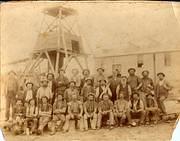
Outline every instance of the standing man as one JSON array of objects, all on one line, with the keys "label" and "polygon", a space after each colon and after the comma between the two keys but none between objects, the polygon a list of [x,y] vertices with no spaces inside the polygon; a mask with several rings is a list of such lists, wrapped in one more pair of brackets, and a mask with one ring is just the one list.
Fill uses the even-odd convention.
[{"label": "standing man", "polygon": [[97,68],[97,74],[94,78],[94,85],[95,87],[99,86],[99,80],[106,80],[104,73],[105,69],[104,71],[104,68],[100,67],[101,68]]},{"label": "standing man", "polygon": [[56,80],[55,82],[54,74],[52,73],[48,73],[47,76],[48,83],[48,87],[51,89],[52,95],[52,105],[53,105],[56,95],[55,96],[56,84]]},{"label": "standing man", "polygon": [[56,93],[63,94],[66,88],[68,88],[69,81],[67,77],[65,75],[65,70],[61,69],[59,69],[59,75],[57,79],[56,78],[57,85],[56,89]]},{"label": "standing man", "polygon": [[[8,78],[6,86],[6,121],[8,121],[10,116],[10,108],[11,106],[13,110],[14,105],[15,107],[16,101],[16,97],[18,90],[18,81],[16,77],[16,73],[14,71],[10,71],[8,74]],[[14,112],[12,109],[12,117],[14,116]]]},{"label": "standing man", "polygon": [[144,70],[142,73],[142,77],[143,76],[141,80],[142,85],[140,91],[140,96],[146,106],[146,95],[149,93],[154,93],[154,86],[153,81],[149,76],[149,71],[148,70]]},{"label": "standing man", "polygon": [[139,90],[142,85],[141,80],[138,76],[135,75],[136,70],[133,68],[129,68],[131,69],[128,69],[129,76],[128,77],[128,84],[130,85],[132,92],[132,93],[137,91],[138,90]]},{"label": "standing man", "polygon": [[88,128],[88,123],[90,123],[91,129],[96,129],[97,117],[97,106],[98,106],[96,102],[95,101],[94,95],[96,94],[93,93],[89,93],[88,98],[88,99],[84,104],[84,127],[87,132]]},{"label": "standing man", "polygon": [[103,100],[99,103],[98,110],[99,111],[98,114],[97,129],[100,129],[102,127],[102,123],[105,121],[107,125],[107,121],[109,121],[110,130],[111,129],[113,128],[114,121],[113,108],[113,102],[109,99],[109,95],[106,93],[104,93],[102,97],[103,97]]},{"label": "standing man", "polygon": [[120,84],[120,78],[118,76],[118,70],[116,69],[112,71],[112,76],[109,82],[109,87],[112,93],[112,94],[111,100],[114,104],[115,100],[117,100],[117,96],[116,91],[118,84]]},{"label": "standing man", "polygon": [[172,85],[171,87],[167,80],[165,80],[165,74],[161,72],[157,74],[158,78],[158,82],[157,82],[155,91],[157,99],[158,105],[160,109],[162,114],[166,114],[166,109],[164,103],[164,102],[167,98],[169,94],[169,92],[172,88]]},{"label": "standing man", "polygon": [[72,95],[72,101],[68,103],[68,113],[66,117],[66,121],[64,127],[64,132],[67,132],[69,129],[70,123],[69,123],[71,119],[74,120],[75,120],[75,128],[78,129],[78,122],[80,126],[80,130],[83,130],[83,107],[82,102],[79,101],[77,95],[73,94],[75,95]]}]

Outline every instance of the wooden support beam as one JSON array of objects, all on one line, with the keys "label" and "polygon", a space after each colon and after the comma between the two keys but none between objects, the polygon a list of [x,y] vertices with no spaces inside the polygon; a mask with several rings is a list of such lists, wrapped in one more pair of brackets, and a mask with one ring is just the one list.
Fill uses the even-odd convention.
[{"label": "wooden support beam", "polygon": [[68,69],[67,68],[67,67],[71,61],[73,57],[74,56],[70,56],[66,62],[65,62],[63,66],[64,70]]},{"label": "wooden support beam", "polygon": [[29,67],[29,72],[31,72],[36,64],[39,60],[43,53],[44,52],[41,52],[36,59],[37,60],[33,63],[32,64],[30,68]]},{"label": "wooden support beam", "polygon": [[56,74],[55,73],[55,71],[53,66],[49,55],[47,51],[45,51],[45,54],[48,60],[50,67],[52,71],[52,73]]},{"label": "wooden support beam", "polygon": [[55,70],[55,74],[58,74],[59,61],[60,53],[58,52],[57,51],[56,58]]},{"label": "wooden support beam", "polygon": [[83,69],[83,67],[80,62],[78,58],[76,57],[78,56],[73,56],[73,57],[76,61],[80,67],[81,69],[82,71]]},{"label": "wooden support beam", "polygon": [[157,54],[153,53],[153,67],[154,79],[154,83],[156,83],[156,72],[157,74],[156,69],[156,55]]}]

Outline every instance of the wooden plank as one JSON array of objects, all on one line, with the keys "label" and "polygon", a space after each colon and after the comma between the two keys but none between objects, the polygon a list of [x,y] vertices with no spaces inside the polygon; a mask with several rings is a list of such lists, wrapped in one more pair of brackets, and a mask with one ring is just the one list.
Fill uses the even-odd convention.
[{"label": "wooden plank", "polygon": [[57,51],[56,60],[55,72],[57,75],[58,71],[59,63],[59,59],[60,53],[58,52]]},{"label": "wooden plank", "polygon": [[45,51],[46,56],[48,60],[50,67],[53,73],[55,74],[55,71],[53,66],[49,55],[47,51]]}]

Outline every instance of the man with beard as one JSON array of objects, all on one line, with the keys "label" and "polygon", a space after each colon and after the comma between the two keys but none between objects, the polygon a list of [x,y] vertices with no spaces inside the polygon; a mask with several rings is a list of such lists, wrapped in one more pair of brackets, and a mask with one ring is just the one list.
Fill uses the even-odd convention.
[{"label": "man with beard", "polygon": [[90,125],[91,129],[96,129],[97,117],[97,103],[95,101],[94,97],[94,93],[89,93],[88,95],[88,99],[84,104],[84,127],[87,132],[89,126],[87,125]]},{"label": "man with beard", "polygon": [[[90,77],[90,70],[88,69],[84,69],[82,73],[83,74],[83,78],[81,80],[80,88],[83,88],[86,82],[86,79]],[[92,85],[93,85],[93,84],[92,83]]]},{"label": "man with beard", "polygon": [[99,86],[99,80],[106,80],[104,73],[105,69],[104,71],[104,68],[100,67],[101,68],[97,68],[97,73],[94,78],[94,85],[95,87]]}]

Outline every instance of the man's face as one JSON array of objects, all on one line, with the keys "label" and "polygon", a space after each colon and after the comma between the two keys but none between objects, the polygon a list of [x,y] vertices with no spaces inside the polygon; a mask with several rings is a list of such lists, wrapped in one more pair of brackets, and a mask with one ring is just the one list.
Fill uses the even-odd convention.
[{"label": "man's face", "polygon": [[127,78],[123,77],[122,79],[121,77],[121,82],[122,84],[126,84],[127,82]]},{"label": "man's face", "polygon": [[72,72],[73,75],[76,75],[80,72],[76,69],[73,69]]},{"label": "man's face", "polygon": [[32,84],[27,84],[27,88],[28,90],[32,89]]},{"label": "man's face", "polygon": [[101,86],[105,86],[106,84],[106,82],[102,80],[101,79],[100,84]]},{"label": "man's face", "polygon": [[43,87],[47,87],[48,86],[48,82],[47,81],[43,81],[42,84]]},{"label": "man's face", "polygon": [[145,71],[144,73],[143,71],[143,75],[142,73],[143,77],[147,77],[149,74],[149,73]]},{"label": "man's face", "polygon": [[91,80],[87,80],[86,82],[88,86],[89,85],[91,84]]},{"label": "man's face", "polygon": [[117,70],[113,70],[112,73],[113,75],[117,76],[118,73]]},{"label": "man's face", "polygon": [[74,101],[77,100],[77,95],[73,94],[72,97],[73,102]]},{"label": "man's face", "polygon": [[20,100],[19,100],[15,103],[19,106],[23,105],[22,104],[22,101]]},{"label": "man's face", "polygon": [[62,95],[58,95],[57,100],[60,101],[62,100]]},{"label": "man's face", "polygon": [[134,75],[135,73],[135,71],[134,70],[130,70],[129,73],[130,75]]},{"label": "man's face", "polygon": [[124,97],[123,93],[120,93],[119,96],[120,99],[123,99]]},{"label": "man's face", "polygon": [[134,94],[133,97],[133,99],[137,100],[138,98],[138,94]]},{"label": "man's face", "polygon": [[47,103],[47,99],[43,97],[42,99],[42,103],[45,104]]},{"label": "man's face", "polygon": [[89,97],[90,102],[91,101],[95,100],[94,99],[94,98],[91,94]]},{"label": "man's face", "polygon": [[52,74],[48,74],[47,79],[49,80],[53,80],[53,75]]},{"label": "man's face", "polygon": [[102,69],[98,69],[98,74],[101,74],[99,75],[103,74],[103,70]]},{"label": "man's face", "polygon": [[69,86],[72,88],[75,87],[75,83],[73,82],[71,82]]},{"label": "man's face", "polygon": [[159,80],[163,80],[164,76],[161,74],[159,75],[158,76]]},{"label": "man's face", "polygon": [[35,100],[31,100],[30,103],[30,105],[34,106],[35,104]]},{"label": "man's face", "polygon": [[60,70],[59,74],[62,75],[64,75],[64,71],[62,70]]},{"label": "man's face", "polygon": [[15,77],[15,75],[12,71],[9,75],[10,78],[11,76],[11,78]]},{"label": "man's face", "polygon": [[85,70],[83,74],[85,75],[83,76],[88,76],[89,75],[89,71]]},{"label": "man's face", "polygon": [[109,97],[108,95],[103,95],[103,100],[106,101],[110,98]]}]

